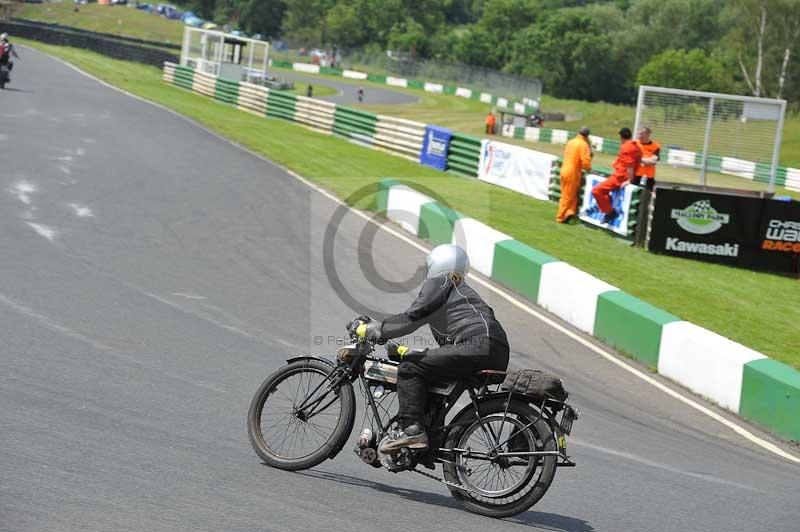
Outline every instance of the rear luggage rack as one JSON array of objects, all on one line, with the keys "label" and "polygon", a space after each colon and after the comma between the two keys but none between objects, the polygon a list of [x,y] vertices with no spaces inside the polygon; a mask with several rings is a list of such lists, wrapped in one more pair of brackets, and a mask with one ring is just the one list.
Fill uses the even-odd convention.
[{"label": "rear luggage rack", "polygon": [[564,435],[570,435],[574,421],[578,419],[579,416],[577,411],[567,404],[564,404],[564,408],[562,416],[560,423],[560,428]]}]

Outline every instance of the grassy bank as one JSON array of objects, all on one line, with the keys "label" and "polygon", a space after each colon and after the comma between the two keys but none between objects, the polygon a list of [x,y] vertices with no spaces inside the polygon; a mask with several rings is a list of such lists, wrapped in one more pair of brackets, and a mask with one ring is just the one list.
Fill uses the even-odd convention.
[{"label": "grassy bank", "polygon": [[170,20],[138,10],[132,7],[91,4],[76,6],[70,1],[36,4],[23,4],[15,11],[14,16],[25,19],[57,24],[92,31],[175,44],[182,43],[183,25],[180,21]]},{"label": "grassy bank", "polygon": [[31,43],[35,47],[64,59],[114,85],[175,110],[301,174],[343,197],[380,177],[395,177],[423,184],[441,195],[457,209],[541,250],[551,254],[661,308],[795,366],[800,368],[800,351],[796,337],[796,326],[800,321],[800,305],[789,303],[800,299],[800,283],[789,278],[656,255],[622,244],[604,233],[578,225],[565,226],[554,223],[556,204],[532,200],[528,197],[472,179],[443,174],[398,157],[356,146],[342,139],[313,132],[278,119],[261,118],[163,83],[159,69],[111,59],[90,52]]}]

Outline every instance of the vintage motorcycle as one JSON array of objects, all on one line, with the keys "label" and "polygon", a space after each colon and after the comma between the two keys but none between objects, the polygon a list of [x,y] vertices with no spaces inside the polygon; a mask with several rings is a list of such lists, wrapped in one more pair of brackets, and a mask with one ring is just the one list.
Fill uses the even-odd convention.
[{"label": "vintage motorcycle", "polygon": [[[294,357],[267,378],[253,397],[248,415],[248,432],[254,450],[267,465],[289,471],[308,469],[336,456],[347,443],[355,423],[356,403],[354,384],[358,385],[366,400],[365,423],[354,450],[363,462],[377,468],[384,467],[393,472],[412,471],[445,484],[455,499],[471,512],[498,518],[512,516],[528,510],[545,494],[552,482],[558,466],[576,466],[567,454],[565,436],[570,434],[577,412],[564,400],[532,395],[502,386],[507,372],[484,370],[465,380],[436,383],[430,387],[426,423],[430,447],[422,452],[402,448],[394,454],[378,453],[379,444],[391,434],[394,417],[398,363],[374,356],[375,344],[359,340],[352,332],[349,343],[338,348],[336,362],[312,356]],[[470,401],[447,422],[448,415],[465,391]],[[441,464],[444,479],[417,469],[418,464],[432,470]],[[397,349],[398,345],[389,342],[386,349]]]}]

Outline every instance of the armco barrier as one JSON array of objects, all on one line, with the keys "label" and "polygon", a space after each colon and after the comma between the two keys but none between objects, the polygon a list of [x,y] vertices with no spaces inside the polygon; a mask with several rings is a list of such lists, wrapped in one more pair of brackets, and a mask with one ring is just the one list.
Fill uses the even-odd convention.
[{"label": "armco barrier", "polygon": [[260,85],[223,79],[182,66],[168,62],[164,64],[163,77],[165,82],[208,96],[222,102],[235,105],[238,109],[259,115],[289,120],[319,132],[337,134],[358,143],[376,147],[413,160],[418,160],[425,132],[425,124],[403,119],[377,115],[356,109],[344,107],[322,100],[295,95],[285,91],[271,90]]},{"label": "armco barrier", "polygon": [[381,147],[392,151],[411,160],[418,161],[425,133],[425,124],[404,119],[382,115],[378,115],[375,126],[374,143]]},{"label": "armco barrier", "polygon": [[179,59],[174,53],[163,49],[130,42],[126,39],[108,36],[103,36],[80,30],[52,27],[36,23],[17,21],[0,21],[0,32],[6,32],[15,37],[27,38],[49,44],[87,49],[112,58],[136,62],[160,67],[165,62],[175,62]]},{"label": "armco barrier", "polygon": [[373,145],[373,140],[378,119],[377,115],[351,108],[340,106],[336,106],[335,119],[333,128],[333,132],[339,135],[347,138],[355,142],[369,146]]},{"label": "armco barrier", "polygon": [[120,41],[153,47],[158,47],[179,50],[181,49],[181,44],[168,42],[147,40],[133,37],[109,33],[99,32],[53,23],[31,20],[15,17],[11,17],[11,22],[23,24],[27,26],[34,27],[44,28],[63,32],[67,32],[90,37]]},{"label": "armco barrier", "polygon": [[464,134],[454,132],[452,136],[447,158],[447,165],[448,169],[464,175],[473,176],[477,176],[480,156],[481,144],[481,139]]},{"label": "armco barrier", "polygon": [[723,407],[765,426],[784,438],[800,441],[800,372],[717,334],[682,320],[553,257],[435,202],[430,198],[397,180],[387,179],[378,183],[377,202],[378,210],[410,232],[434,244],[456,242],[466,249],[475,270],[520,293],[576,327],[594,336]]}]

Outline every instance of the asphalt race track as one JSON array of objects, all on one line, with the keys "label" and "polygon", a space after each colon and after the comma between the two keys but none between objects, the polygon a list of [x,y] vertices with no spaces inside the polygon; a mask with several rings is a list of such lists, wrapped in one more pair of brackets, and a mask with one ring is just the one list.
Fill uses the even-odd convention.
[{"label": "asphalt race track", "polygon": [[[506,327],[515,350],[513,364],[537,367],[562,375],[582,415],[569,442],[578,468],[559,470],[552,488],[539,504],[514,520],[495,521],[462,511],[441,485],[413,473],[396,475],[361,464],[347,446],[338,457],[309,472],[288,473],[263,466],[250,447],[244,422],[251,395],[269,372],[296,353],[331,354],[332,345],[315,345],[314,336],[342,335],[344,323],[354,314],[331,287],[322,268],[322,239],[337,204],[278,168],[161,109],[108,88],[43,55],[26,49],[10,88],[0,98],[0,531],[29,531],[457,531],[682,532],[797,531],[800,520],[800,468],[774,456],[612,364],[581,345],[480,288]],[[354,252],[364,221],[351,214],[339,226],[335,256],[339,275],[350,292],[389,311],[403,309],[413,294],[384,294],[364,280]],[[406,279],[423,260],[423,253],[381,231],[372,250],[376,268],[390,279]]]},{"label": "asphalt race track", "polygon": [[[359,84],[341,82],[327,77],[300,73],[284,69],[271,69],[271,74],[295,83],[295,87],[305,89],[309,84],[313,86],[324,85],[337,90],[338,94],[319,97],[326,100],[339,104],[351,104],[358,103],[357,94]],[[372,84],[364,84],[364,104],[407,104],[416,102],[420,99],[412,95],[387,88],[379,88]]]}]

